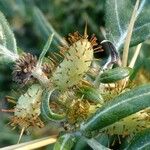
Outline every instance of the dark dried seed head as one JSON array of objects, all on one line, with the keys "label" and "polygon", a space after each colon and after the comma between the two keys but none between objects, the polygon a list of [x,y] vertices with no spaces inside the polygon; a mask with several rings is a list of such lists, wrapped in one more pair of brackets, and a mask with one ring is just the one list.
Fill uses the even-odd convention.
[{"label": "dark dried seed head", "polygon": [[13,74],[13,81],[14,81],[20,84],[24,85],[31,79],[31,75],[33,70],[36,66],[37,62],[37,57],[32,55],[33,54],[28,53],[24,53],[17,61],[16,59],[16,63],[14,67]]}]

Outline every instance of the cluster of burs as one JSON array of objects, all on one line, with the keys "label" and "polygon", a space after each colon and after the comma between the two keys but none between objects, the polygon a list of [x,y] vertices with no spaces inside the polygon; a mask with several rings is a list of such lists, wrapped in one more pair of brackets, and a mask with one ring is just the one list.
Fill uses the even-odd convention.
[{"label": "cluster of burs", "polygon": [[[131,85],[129,84],[123,85],[121,80],[127,78],[131,73],[131,69],[127,67],[118,67],[111,69],[114,64],[118,65],[119,56],[113,45],[110,41],[105,40],[100,43],[98,43],[95,36],[88,36],[86,27],[83,35],[81,35],[77,32],[70,34],[60,47],[57,53],[53,52],[52,51],[48,57],[45,56],[55,35],[52,34],[45,45],[41,54],[38,58],[29,53],[25,53],[18,54],[14,36],[7,23],[3,14],[0,14],[3,20],[2,29],[5,28],[5,30],[1,30],[0,39],[1,37],[2,54],[11,60],[14,64],[12,75],[14,80],[18,85],[19,88],[28,87],[27,91],[22,93],[22,95],[16,101],[14,108],[14,114],[11,119],[11,125],[20,127],[23,129],[27,129],[31,127],[42,127],[49,121],[57,122],[64,127],[65,130],[70,131],[77,131],[75,130],[87,131],[95,127],[96,120],[98,120],[98,113],[100,108],[115,97],[126,91],[130,90]],[[128,135],[139,131],[148,127],[150,122],[148,120],[150,110],[146,109],[136,113],[102,129],[100,132],[104,132],[109,134]],[[101,60],[94,58],[94,53],[100,53],[105,50],[110,51],[110,55],[105,64],[101,65]],[[9,35],[9,39],[5,38]],[[13,51],[9,51],[10,48]],[[91,117],[91,119],[87,119]]]}]

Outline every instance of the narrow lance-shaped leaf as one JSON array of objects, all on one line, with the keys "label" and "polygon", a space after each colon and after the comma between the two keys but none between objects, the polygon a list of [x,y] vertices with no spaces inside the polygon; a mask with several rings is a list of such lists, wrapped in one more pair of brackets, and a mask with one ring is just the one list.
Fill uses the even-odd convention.
[{"label": "narrow lance-shaped leaf", "polygon": [[[105,17],[107,32],[107,38],[115,44],[115,46],[117,49],[118,50],[121,48],[123,44],[127,34],[127,30],[128,26],[135,3],[129,0],[107,0],[106,3],[106,19]],[[150,38],[150,18],[148,17],[147,17],[149,13],[150,5],[148,0],[141,0],[140,3],[140,5],[137,12],[137,18],[133,31],[133,35],[131,41],[130,46],[133,46],[138,44],[149,38]]]},{"label": "narrow lance-shaped leaf", "polygon": [[52,42],[54,34],[52,34],[48,39],[48,40],[45,45],[41,54],[40,54],[37,66],[41,67],[44,57],[46,54]]},{"label": "narrow lance-shaped leaf", "polygon": [[74,135],[70,134],[66,134],[64,135],[59,137],[57,141],[54,146],[54,149],[52,150],[71,150],[74,145],[76,141],[76,137]]},{"label": "narrow lance-shaped leaf", "polygon": [[132,71],[132,69],[128,67],[122,68],[124,67],[119,67],[109,70],[104,71],[103,73],[99,75],[99,82],[104,83],[113,83],[122,79],[123,79],[128,76],[131,75]]},{"label": "narrow lance-shaped leaf", "polygon": [[136,149],[141,150],[146,150],[150,149],[150,129],[147,129],[143,131],[135,135],[135,136],[131,141],[127,147],[127,148],[124,149],[126,150],[138,150]]},{"label": "narrow lance-shaped leaf", "polygon": [[0,14],[0,61],[3,61],[4,62],[7,57],[7,63],[8,61],[8,60],[13,61],[15,61],[19,57],[17,53],[16,41],[13,33],[10,28],[6,19],[2,13],[1,11]]},{"label": "narrow lance-shaped leaf", "polygon": [[93,139],[86,139],[87,142],[90,147],[94,150],[110,150],[110,149],[106,147],[101,144],[96,140],[92,138]]},{"label": "narrow lance-shaped leaf", "polygon": [[0,14],[0,31],[1,29],[0,34],[5,38],[1,39],[1,35],[0,38],[1,44],[6,47],[6,48],[10,50],[14,53],[17,54],[17,51],[16,40],[13,33],[10,28],[6,19],[2,13],[1,11]]},{"label": "narrow lance-shaped leaf", "polygon": [[150,86],[149,84],[147,85],[143,85],[124,93],[117,97],[113,100],[105,105],[98,109],[96,113],[92,116],[85,122],[81,125],[81,132],[86,135],[86,132],[89,133],[95,130],[99,130],[120,120],[121,119],[126,117],[141,110],[146,108],[150,106],[150,100],[149,102],[150,92]]},{"label": "narrow lance-shaped leaf", "polygon": [[95,144],[94,140],[95,142],[96,140],[96,144],[98,142],[97,146],[98,144],[98,147],[100,143],[101,144],[100,147],[101,149],[102,147],[105,148],[109,145],[107,144],[113,140],[114,142],[114,139],[113,139],[106,134],[99,134],[99,136],[95,138],[95,141],[93,138],[91,140],[86,138],[82,136],[81,135],[79,139],[78,137],[78,140],[74,147],[74,150],[83,150],[90,149],[90,144],[88,144],[87,141],[90,140],[90,142],[88,143],[92,142],[93,144],[94,146]]},{"label": "narrow lance-shaped leaf", "polygon": [[101,105],[104,101],[100,93],[100,91],[95,88],[86,86],[82,86],[82,88],[81,86],[77,92],[77,94],[86,99],[97,104],[100,103]]}]

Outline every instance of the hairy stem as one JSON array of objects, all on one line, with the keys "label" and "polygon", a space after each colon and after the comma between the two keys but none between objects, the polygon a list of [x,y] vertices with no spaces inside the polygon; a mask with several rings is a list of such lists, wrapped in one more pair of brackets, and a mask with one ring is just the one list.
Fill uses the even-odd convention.
[{"label": "hairy stem", "polygon": [[48,87],[50,83],[50,81],[40,68],[36,67],[32,73],[32,76],[37,79],[40,83],[42,85],[45,87]]},{"label": "hairy stem", "polygon": [[[140,51],[142,44],[141,42],[137,47],[133,56],[129,65],[130,68],[133,68],[134,66]],[[126,77],[125,79],[120,82],[120,83],[122,87],[122,88],[126,88],[124,87],[127,85],[129,78],[130,77]]]},{"label": "hairy stem", "polygon": [[132,14],[128,29],[126,38],[124,46],[123,54],[122,61],[122,66],[125,67],[127,66],[128,56],[129,48],[132,34],[134,25],[138,14],[137,13],[137,12],[139,5],[140,0],[137,0]]},{"label": "hairy stem", "polygon": [[14,53],[9,50],[4,46],[0,44],[0,55],[4,55],[3,56],[8,58],[12,61],[16,61],[19,57],[19,55],[15,53]]},{"label": "hairy stem", "polygon": [[130,68],[133,68],[137,59],[141,49],[142,43],[140,43],[137,47],[133,56],[129,65]]}]

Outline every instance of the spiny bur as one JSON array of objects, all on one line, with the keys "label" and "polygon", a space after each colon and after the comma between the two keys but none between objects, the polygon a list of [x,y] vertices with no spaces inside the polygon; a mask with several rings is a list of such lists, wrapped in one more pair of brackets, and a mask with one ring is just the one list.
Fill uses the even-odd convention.
[{"label": "spiny bur", "polygon": [[40,108],[41,100],[41,96],[43,91],[40,85],[36,84],[35,84],[31,86],[25,94],[21,95],[17,102],[16,107],[15,105],[14,116],[12,117],[12,121],[11,125],[14,126],[18,125],[22,128],[27,128],[31,126],[35,126],[42,127],[43,125],[43,124],[39,117],[40,113],[41,113]]},{"label": "spiny bur", "polygon": [[58,87],[60,89],[65,89],[73,86],[79,83],[79,82],[84,76],[89,69],[92,61],[93,59],[93,52],[94,46],[97,46],[96,39],[97,38],[93,36],[89,41],[86,31],[86,29],[83,37],[77,32],[74,33],[69,35],[68,42],[69,40],[69,45],[67,48],[66,46],[61,49],[61,50],[64,55],[64,59],[56,69],[54,73],[53,74],[52,80],[54,85]]}]

